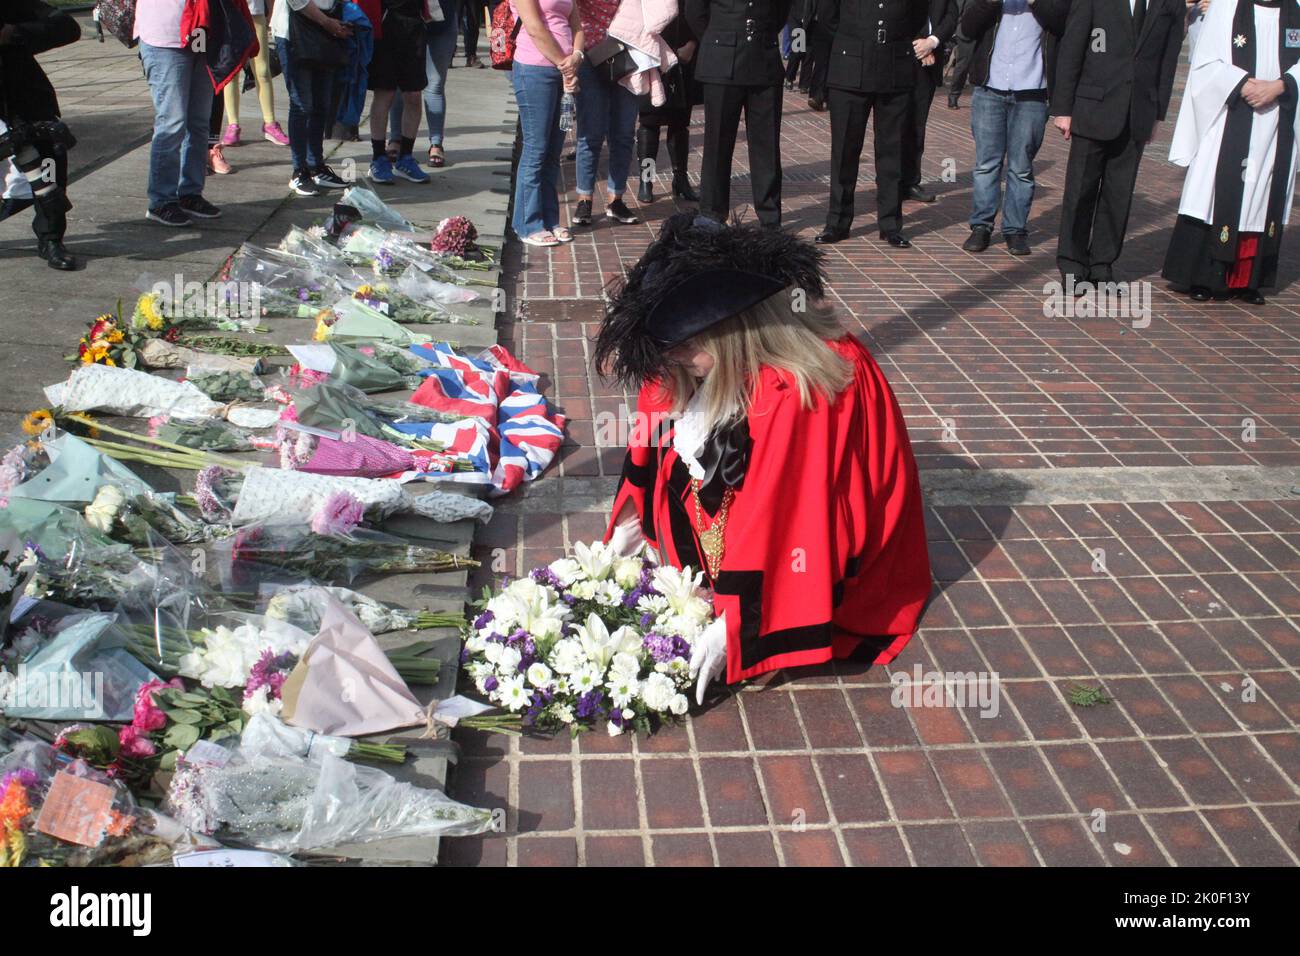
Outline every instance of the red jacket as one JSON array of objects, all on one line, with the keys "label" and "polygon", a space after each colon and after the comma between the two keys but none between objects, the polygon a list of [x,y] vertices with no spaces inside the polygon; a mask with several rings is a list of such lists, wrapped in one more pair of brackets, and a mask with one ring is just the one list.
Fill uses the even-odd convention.
[{"label": "red jacket", "polygon": [[229,82],[239,76],[247,60],[258,53],[259,49],[252,17],[245,0],[186,0],[180,26],[181,40],[188,47],[205,55],[206,65],[216,93],[220,93]]}]

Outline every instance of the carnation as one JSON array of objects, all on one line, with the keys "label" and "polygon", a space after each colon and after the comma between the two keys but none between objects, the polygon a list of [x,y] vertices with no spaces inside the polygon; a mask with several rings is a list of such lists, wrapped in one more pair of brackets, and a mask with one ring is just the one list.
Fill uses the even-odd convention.
[{"label": "carnation", "polygon": [[673,698],[678,695],[676,686],[670,678],[660,673],[653,673],[641,684],[640,695],[642,699],[649,708],[657,712],[663,712],[669,709]]}]

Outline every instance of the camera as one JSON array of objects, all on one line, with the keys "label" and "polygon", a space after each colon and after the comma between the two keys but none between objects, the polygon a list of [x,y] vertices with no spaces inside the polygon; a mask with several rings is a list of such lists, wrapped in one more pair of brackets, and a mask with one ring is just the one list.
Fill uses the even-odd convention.
[{"label": "camera", "polygon": [[76,145],[76,140],[68,126],[60,120],[49,120],[33,122],[17,120],[0,134],[0,161],[10,159],[27,180],[35,196],[39,198],[51,194],[57,186],[54,161]]}]

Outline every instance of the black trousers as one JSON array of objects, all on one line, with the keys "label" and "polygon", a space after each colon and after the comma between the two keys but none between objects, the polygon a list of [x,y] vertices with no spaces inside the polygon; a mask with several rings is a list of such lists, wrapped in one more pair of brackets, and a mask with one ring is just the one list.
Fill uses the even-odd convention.
[{"label": "black trousers", "polygon": [[832,177],[827,227],[834,230],[848,230],[853,222],[855,188],[868,119],[874,109],[874,150],[878,228],[882,235],[898,231],[902,222],[901,193],[902,165],[902,144],[907,114],[912,102],[910,90],[881,93],[866,93],[830,87],[829,100],[832,141],[831,167]]},{"label": "black trousers", "polygon": [[976,42],[967,39],[959,34],[955,39],[951,70],[949,81],[949,100],[952,101],[958,98],[966,85]]},{"label": "black trousers", "polygon": [[748,155],[754,209],[760,222],[768,226],[779,226],[781,217],[781,192],[780,131],[783,91],[779,83],[768,86],[739,86],[704,82],[703,86],[705,125],[699,213],[724,223],[730,216],[730,179],[739,122],[743,111],[746,124]]},{"label": "black trousers", "polygon": [[1127,125],[1115,140],[1097,140],[1072,134],[1063,197],[1056,263],[1063,277],[1072,274],[1077,281],[1113,281],[1113,263],[1121,254],[1138,169],[1144,146],[1135,141]]},{"label": "black trousers", "polygon": [[916,84],[911,91],[911,104],[906,116],[902,147],[902,185],[904,189],[920,185],[922,180],[921,163],[925,147],[926,131],[933,98],[940,78],[936,68],[918,66]]},{"label": "black trousers", "polygon": [[814,22],[809,31],[809,54],[811,58],[811,66],[805,64],[809,97],[824,102],[827,98],[827,80],[831,47],[833,43],[833,35],[819,22]]},{"label": "black trousers", "polygon": [[674,183],[687,180],[687,161],[689,153],[689,129],[691,110],[687,108],[673,111],[659,110],[649,120],[644,113],[640,118],[636,142],[636,154],[640,173],[645,168],[644,160],[649,159],[657,165],[661,126],[666,126],[667,151],[671,166]]}]

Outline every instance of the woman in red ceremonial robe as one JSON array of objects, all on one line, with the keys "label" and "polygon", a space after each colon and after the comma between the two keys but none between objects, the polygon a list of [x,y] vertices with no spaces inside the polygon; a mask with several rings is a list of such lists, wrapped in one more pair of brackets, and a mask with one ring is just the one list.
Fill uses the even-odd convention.
[{"label": "woman in red ceremonial robe", "polygon": [[784,668],[851,656],[883,664],[893,659],[910,638],[932,587],[918,476],[902,414],[885,376],[862,345],[843,331],[825,302],[820,249],[787,233],[681,215],[671,218],[612,296],[596,345],[597,366],[640,391],[627,456],[606,539],[625,555],[648,543],[665,563],[704,569],[714,590],[718,617],[693,647],[691,666],[701,703],[708,681],[723,671],[729,683]]}]

